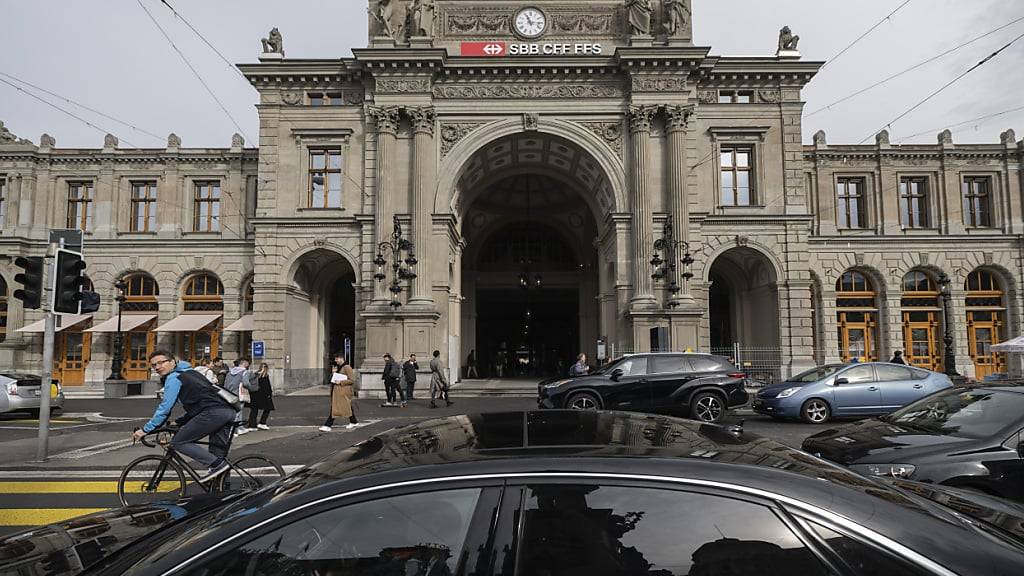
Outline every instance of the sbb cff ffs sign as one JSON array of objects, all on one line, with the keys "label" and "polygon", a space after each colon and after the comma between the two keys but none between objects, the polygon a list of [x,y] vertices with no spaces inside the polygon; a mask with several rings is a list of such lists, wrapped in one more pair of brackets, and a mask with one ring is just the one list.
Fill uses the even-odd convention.
[{"label": "sbb cff ffs sign", "polygon": [[598,43],[508,43],[500,41],[492,41],[490,42],[461,42],[461,56],[476,56],[493,57],[527,55],[601,55],[604,47]]}]

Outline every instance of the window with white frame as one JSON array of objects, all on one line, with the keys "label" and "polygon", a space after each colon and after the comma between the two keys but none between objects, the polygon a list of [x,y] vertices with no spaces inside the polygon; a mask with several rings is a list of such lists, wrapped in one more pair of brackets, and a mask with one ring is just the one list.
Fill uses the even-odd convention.
[{"label": "window with white frame", "polygon": [[68,195],[67,228],[87,231],[91,229],[92,225],[94,190],[94,184],[90,181],[82,181],[78,182],[68,182]]},{"label": "window with white frame", "polygon": [[753,149],[748,146],[724,145],[720,148],[721,163],[720,168],[720,183],[721,189],[720,202],[722,206],[749,206],[754,204],[753,169]]},{"label": "window with white frame", "polygon": [[866,182],[863,177],[840,177],[837,181],[837,224],[839,228],[848,229],[861,229],[866,227],[867,223],[866,196],[865,192]]}]

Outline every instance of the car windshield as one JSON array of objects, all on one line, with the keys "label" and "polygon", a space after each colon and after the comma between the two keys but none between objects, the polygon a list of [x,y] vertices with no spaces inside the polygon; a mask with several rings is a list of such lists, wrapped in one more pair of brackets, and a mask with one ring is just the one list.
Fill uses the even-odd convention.
[{"label": "car windshield", "polygon": [[625,359],[625,357],[621,357],[619,358],[607,363],[599,368],[590,372],[590,374],[603,374],[611,371]]},{"label": "car windshield", "polygon": [[824,378],[826,378],[834,374],[846,365],[827,365],[811,369],[801,373],[788,379],[787,382],[808,383],[816,382]]},{"label": "car windshield", "polygon": [[918,429],[937,434],[976,439],[987,438],[1021,419],[1024,414],[1024,394],[1005,391],[986,389],[966,390],[961,388],[947,390],[921,399],[883,418],[886,422]]}]

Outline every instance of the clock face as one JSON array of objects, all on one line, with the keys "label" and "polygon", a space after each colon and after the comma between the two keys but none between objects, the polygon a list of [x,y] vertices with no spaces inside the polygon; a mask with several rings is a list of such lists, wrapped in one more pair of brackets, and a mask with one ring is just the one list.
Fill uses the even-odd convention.
[{"label": "clock face", "polygon": [[535,38],[540,36],[544,31],[546,27],[546,16],[538,8],[522,8],[516,15],[514,20],[515,30],[522,36],[528,38]]}]

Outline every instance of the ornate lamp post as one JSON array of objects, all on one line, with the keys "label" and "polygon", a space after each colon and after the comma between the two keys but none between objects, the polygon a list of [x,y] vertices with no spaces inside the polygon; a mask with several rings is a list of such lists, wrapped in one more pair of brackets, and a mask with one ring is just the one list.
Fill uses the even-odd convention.
[{"label": "ornate lamp post", "polygon": [[108,380],[123,380],[122,372],[123,370],[123,352],[124,336],[122,330],[122,308],[123,303],[126,299],[125,290],[127,286],[123,278],[119,278],[114,285],[118,292],[116,297],[117,305],[117,330],[114,337],[114,345],[111,373],[108,377]]},{"label": "ornate lamp post", "polygon": [[953,346],[954,339],[952,333],[951,308],[951,280],[944,272],[940,272],[937,281],[939,287],[943,305],[944,321],[943,320],[944,330],[944,373],[956,384],[961,383],[964,379],[962,375],[957,372],[956,365],[955,352]]},{"label": "ornate lamp post", "polygon": [[[674,228],[672,215],[668,214],[662,238],[656,239],[653,245],[654,252],[650,263],[653,267],[652,278],[655,282],[669,278],[668,290],[674,296],[680,292],[681,288],[676,279],[677,261],[683,265],[682,278],[686,281],[692,279],[694,275],[691,270],[692,265],[695,261],[690,251],[690,245],[687,241],[674,239]],[[671,298],[667,305],[673,308],[678,306],[678,302]],[[664,261],[660,256],[659,252],[664,252],[665,256]],[[683,253],[682,258],[677,258],[678,251]]]},{"label": "ornate lamp post", "polygon": [[396,309],[402,305],[400,295],[404,290],[401,284],[401,280],[410,280],[417,277],[415,270],[416,260],[413,243],[404,237],[397,214],[393,219],[394,229],[390,241],[381,242],[378,246],[378,253],[373,262],[376,266],[374,277],[378,282],[383,282],[386,278],[385,267],[387,263],[386,258],[391,257],[393,274],[388,290],[391,294],[390,306]]}]

